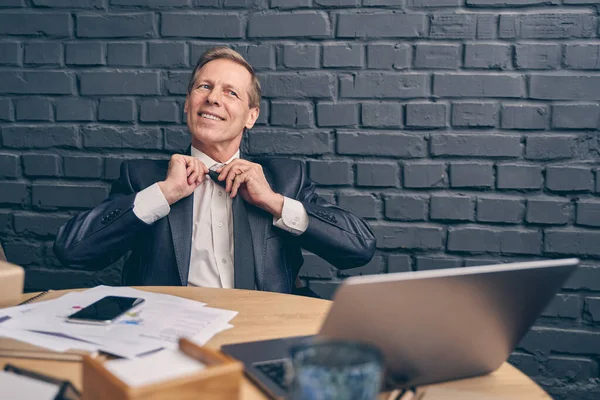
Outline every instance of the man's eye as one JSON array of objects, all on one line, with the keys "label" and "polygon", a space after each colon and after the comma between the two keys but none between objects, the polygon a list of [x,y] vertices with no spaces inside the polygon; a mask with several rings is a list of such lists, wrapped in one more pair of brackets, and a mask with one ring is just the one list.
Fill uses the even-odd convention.
[{"label": "man's eye", "polygon": [[235,97],[238,97],[237,93],[234,91],[229,91],[229,94]]},{"label": "man's eye", "polygon": [[211,87],[207,84],[201,84],[197,86],[199,87],[197,88],[202,89],[207,89]]}]

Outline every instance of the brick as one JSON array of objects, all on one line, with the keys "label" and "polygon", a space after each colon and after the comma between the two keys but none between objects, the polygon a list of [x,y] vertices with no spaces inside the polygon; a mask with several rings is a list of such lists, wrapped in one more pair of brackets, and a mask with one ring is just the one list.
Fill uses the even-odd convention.
[{"label": "brick", "polygon": [[353,179],[351,165],[349,162],[343,161],[311,161],[309,164],[309,171],[310,179],[315,183],[319,185],[348,185],[352,183]]},{"label": "brick", "polygon": [[168,80],[166,83],[167,93],[171,95],[187,95],[187,90],[188,82],[190,77],[190,73],[186,72],[168,72]]},{"label": "brick", "polygon": [[104,164],[104,179],[113,180],[119,178],[120,174],[120,168],[123,161],[129,158],[110,157],[106,157]]},{"label": "brick", "polygon": [[18,66],[21,62],[21,46],[19,42],[0,42],[0,64]]},{"label": "brick", "polygon": [[82,135],[84,147],[89,148],[150,149],[160,149],[162,146],[162,138],[160,129],[156,128],[106,127],[108,126],[97,126],[93,127],[87,127],[82,129]]},{"label": "brick", "polygon": [[410,162],[404,164],[403,173],[403,183],[405,188],[426,188],[447,187],[447,176],[445,170],[445,164],[437,163]]},{"label": "brick", "polygon": [[154,17],[152,13],[137,13],[133,14],[106,14],[98,15],[90,14],[82,15],[80,14],[76,15],[76,36],[80,38],[98,38],[143,37],[153,37],[155,33],[154,22]]},{"label": "brick", "polygon": [[571,204],[568,200],[558,199],[560,200],[550,199],[527,199],[527,211],[525,219],[527,223],[544,224],[551,224],[562,225],[566,224],[571,220],[572,210]]},{"label": "brick", "polygon": [[360,4],[360,0],[315,0],[315,4],[318,5],[326,7],[355,7],[359,5]]},{"label": "brick", "polygon": [[564,166],[550,166],[546,168],[546,187],[551,190],[556,191],[587,191],[592,190],[594,183],[594,178],[591,169],[588,167],[570,166],[566,165]]},{"label": "brick", "polygon": [[431,152],[432,156],[461,156],[484,157],[519,157],[522,152],[520,140],[519,136],[500,135],[488,134],[483,135],[465,134],[436,134],[431,136],[430,140]]},{"label": "brick", "polygon": [[491,14],[477,13],[477,24],[476,33],[477,39],[484,40],[496,39],[498,35],[497,36],[498,18],[499,18],[497,14]]},{"label": "brick", "polygon": [[592,13],[584,13],[568,12],[561,13],[558,12],[554,13],[516,14],[504,14],[500,15],[499,26],[499,37],[503,39],[558,39],[581,38],[591,37],[594,33],[594,17]]},{"label": "brick", "polygon": [[14,119],[13,115],[14,113],[12,102],[8,99],[4,99],[0,98],[0,121],[13,121]]},{"label": "brick", "polygon": [[385,268],[382,257],[375,255],[372,260],[365,265],[361,267],[356,268],[339,270],[340,277],[370,275],[383,273]]},{"label": "brick", "polygon": [[254,128],[248,137],[249,149],[251,154],[294,154],[313,155],[330,153],[330,140],[329,133],[325,131],[305,131],[299,132],[291,131],[287,132],[279,130],[275,131],[260,131]]},{"label": "brick", "polygon": [[317,105],[317,124],[323,127],[350,126],[358,124],[358,109],[356,104],[340,103],[331,103],[319,102]]},{"label": "brick", "polygon": [[107,61],[109,65],[120,66],[144,66],[146,55],[144,43],[134,43],[107,43]]},{"label": "brick", "polygon": [[439,103],[410,103],[406,105],[406,126],[416,128],[440,128],[446,126],[446,105]]},{"label": "brick", "polygon": [[222,45],[222,43],[216,42],[207,42],[204,41],[200,42],[190,42],[190,57],[191,65],[196,65],[198,60],[204,52],[211,49],[216,46]]},{"label": "brick", "polygon": [[364,46],[357,44],[325,44],[323,47],[323,60],[322,65],[326,68],[333,67],[362,68],[365,62],[364,57]]},{"label": "brick", "polygon": [[496,74],[468,74],[468,75],[448,73],[449,74],[434,74],[433,83],[433,94],[437,96],[446,97],[482,97],[486,98],[493,97],[518,98],[523,97],[525,93],[525,84],[524,77],[520,75]]},{"label": "brick", "polygon": [[233,48],[240,53],[252,66],[255,71],[267,69],[275,69],[275,55],[273,50],[273,46],[266,44],[262,45],[238,45]]},{"label": "brick", "polygon": [[60,122],[65,121],[93,121],[95,118],[95,102],[88,99],[74,98],[55,99],[56,120]]},{"label": "brick", "polygon": [[60,65],[62,60],[62,47],[61,43],[51,42],[30,42],[25,45],[24,52],[24,64],[47,65]]},{"label": "brick", "polygon": [[429,37],[433,39],[475,39],[477,26],[477,14],[463,14],[437,13],[432,15],[431,15],[429,31]]},{"label": "brick", "polygon": [[551,254],[593,256],[600,256],[600,248],[597,243],[600,239],[600,232],[570,229],[568,230],[545,230],[545,252]]},{"label": "brick", "polygon": [[78,143],[78,135],[77,131],[74,127],[54,126],[11,126],[2,128],[2,142],[4,147],[9,148],[18,148],[25,149],[40,148],[63,147],[77,147]]},{"label": "brick", "polygon": [[50,100],[46,98],[34,97],[28,98],[19,98],[15,100],[16,116],[16,120],[29,121],[52,121],[52,106]]},{"label": "brick", "polygon": [[403,6],[404,4],[404,0],[363,0],[363,5],[364,7],[385,6]]},{"label": "brick", "polygon": [[401,127],[403,124],[403,117],[404,113],[402,104],[396,103],[387,103],[380,102],[376,103],[362,103],[362,125],[370,127]]},{"label": "brick", "polygon": [[590,316],[593,322],[600,322],[600,297],[585,297],[585,307],[587,312]]},{"label": "brick", "polygon": [[600,112],[600,105],[596,103],[594,104],[552,104],[552,127],[561,129],[595,129],[599,126]]},{"label": "brick", "polygon": [[161,43],[148,43],[148,61],[150,66],[173,67],[184,67],[188,65],[187,60],[187,47],[186,43],[180,42],[165,42]]},{"label": "brick", "polygon": [[579,295],[573,295],[557,294],[554,298],[541,314],[542,316],[551,317],[575,319],[578,318],[581,312],[581,299]]},{"label": "brick", "polygon": [[160,122],[175,123],[179,122],[179,117],[181,113],[178,104],[173,101],[153,99],[151,100],[145,100],[140,102],[140,121],[145,122]]},{"label": "brick", "polygon": [[462,260],[454,258],[436,257],[416,256],[416,270],[418,271],[433,270],[451,268],[458,268],[462,266]]},{"label": "brick", "polygon": [[299,68],[314,69],[319,68],[320,52],[318,45],[306,44],[294,44],[292,45],[285,45],[283,49],[283,65],[287,68]]},{"label": "brick", "polygon": [[136,109],[134,101],[131,99],[102,99],[99,104],[98,111],[98,116],[99,120],[104,121],[127,122],[136,120]]},{"label": "brick", "polygon": [[[190,0],[110,0],[110,5],[131,6],[154,7],[172,7],[189,6]],[[208,0],[203,0],[204,3],[208,2]]]},{"label": "brick", "polygon": [[450,227],[448,230],[448,242],[447,247],[449,251],[470,252],[489,252],[507,254],[529,254],[536,255],[541,253],[542,233],[536,230],[514,229],[495,229],[479,227]]},{"label": "brick", "polygon": [[309,288],[313,291],[320,297],[324,299],[331,300],[339,285],[339,282],[335,282],[331,281],[327,282],[313,281],[309,281]]},{"label": "brick", "polygon": [[247,34],[249,38],[322,38],[331,36],[331,30],[328,15],[323,12],[306,12],[301,11],[293,13],[263,14],[253,14],[249,17]]},{"label": "brick", "polygon": [[600,202],[594,201],[589,201],[581,200],[577,202],[576,222],[578,225],[591,226],[595,227],[600,226]]},{"label": "brick", "polygon": [[18,212],[20,213],[15,213],[14,218],[15,231],[18,233],[23,234],[31,233],[36,235],[45,236],[55,236],[59,228],[68,221],[72,217],[68,215],[42,214],[27,212]]},{"label": "brick", "polygon": [[399,169],[397,164],[385,163],[374,163],[360,162],[356,164],[356,186],[377,187],[394,187],[398,186]]},{"label": "brick", "polygon": [[427,213],[429,201],[428,197],[415,195],[396,195],[385,197],[385,217],[388,219],[404,221],[425,221],[427,218]]},{"label": "brick", "polygon": [[262,100],[260,104],[259,111],[259,116],[256,121],[254,125],[264,125],[268,124],[269,118],[269,112],[270,108],[269,106],[269,102],[265,100]]},{"label": "brick", "polygon": [[27,194],[27,184],[20,182],[12,182],[0,181],[0,204],[22,204],[26,202]]},{"label": "brick", "polygon": [[415,38],[424,37],[427,18],[425,14],[417,13],[391,13],[387,11],[383,12],[363,13],[339,13],[337,23],[336,37],[341,38]]},{"label": "brick", "polygon": [[456,44],[417,44],[415,52],[414,67],[416,68],[433,69],[455,69],[459,67],[461,62],[462,56],[461,46]]},{"label": "brick", "polygon": [[525,205],[520,199],[502,198],[495,197],[493,198],[478,197],[477,202],[477,221],[482,222],[511,223],[520,223],[522,222],[525,209]]},{"label": "brick", "polygon": [[594,44],[566,44],[564,51],[564,65],[566,69],[597,70],[600,66],[600,62],[597,57],[600,57],[600,45]]},{"label": "brick", "polygon": [[0,8],[7,7],[25,7],[24,0],[5,0],[0,4]]},{"label": "brick", "polygon": [[60,157],[52,154],[24,154],[22,157],[23,170],[25,175],[30,176],[59,176],[60,174],[59,169]]},{"label": "brick", "polygon": [[309,253],[303,254],[304,262],[302,267],[299,273],[299,276],[305,278],[313,278],[330,279],[334,277],[336,271],[334,267],[330,264],[321,258],[313,254]]},{"label": "brick", "polygon": [[512,53],[510,45],[498,44],[490,44],[476,43],[474,44],[466,44],[465,46],[464,67],[469,68],[497,69],[504,70],[511,67],[511,61]]},{"label": "brick", "polygon": [[190,134],[188,128],[178,128],[165,128],[164,133],[165,149],[177,153],[183,153],[187,150],[190,145]]},{"label": "brick", "polygon": [[160,94],[160,76],[158,72],[145,71],[129,72],[121,72],[114,71],[110,72],[82,72],[80,75],[80,91],[82,95],[156,95]]},{"label": "brick", "polygon": [[312,103],[302,102],[281,102],[271,101],[271,125],[282,125],[292,127],[308,127],[313,126],[314,122],[313,107]]},{"label": "brick", "polygon": [[43,35],[49,37],[68,37],[71,33],[71,14],[58,12],[49,13],[45,12],[44,13],[0,12],[0,35],[21,35],[36,36]]},{"label": "brick", "polygon": [[564,285],[564,289],[576,289],[591,290],[596,291],[600,290],[600,279],[598,279],[600,276],[600,267],[590,266],[584,265],[580,265],[571,276]]},{"label": "brick", "polygon": [[526,130],[545,129],[548,125],[549,113],[546,106],[536,105],[503,105],[501,112],[501,127],[505,129],[519,129]]},{"label": "brick", "polygon": [[42,257],[42,248],[39,243],[5,243],[4,246],[7,258],[10,262],[22,266],[40,262]]},{"label": "brick", "polygon": [[391,69],[395,70],[406,69],[410,66],[410,62],[411,46],[404,44],[397,43],[395,44],[369,44],[367,47],[367,67],[370,69]]},{"label": "brick", "polygon": [[[586,382],[591,379],[598,377],[598,365],[596,361],[580,357],[557,357],[550,357],[547,366],[547,374],[550,376],[565,380],[569,382],[576,381],[582,381]],[[584,389],[588,394],[589,390]],[[576,394],[574,393],[577,397],[582,398]]]},{"label": "brick", "polygon": [[522,6],[543,5],[558,5],[561,3],[557,0],[467,0],[466,3],[468,5],[478,7],[496,7],[494,6],[503,7],[511,7],[509,6],[518,7]]},{"label": "brick", "polygon": [[73,77],[70,73],[55,71],[30,71],[26,72],[14,71],[0,71],[0,93],[15,94],[72,94],[73,90]]},{"label": "brick", "polygon": [[452,104],[452,125],[458,127],[494,127],[498,126],[499,103],[473,102],[458,102]]},{"label": "brick", "polygon": [[570,76],[531,74],[529,82],[530,93],[529,97],[533,99],[550,100],[573,100],[577,101],[596,100],[600,100],[600,76],[568,75]]},{"label": "brick", "polygon": [[413,224],[405,225],[386,225],[372,224],[371,226],[377,242],[377,247],[381,249],[411,249],[434,250],[438,250],[443,248],[444,232],[442,228],[434,226]]},{"label": "brick", "polygon": [[102,159],[97,156],[63,156],[63,168],[65,177],[88,178],[101,178],[103,170]]},{"label": "brick", "polygon": [[526,147],[525,158],[535,160],[551,160],[572,157],[575,141],[575,137],[565,136],[529,136],[526,140]]},{"label": "brick", "polygon": [[407,272],[412,271],[411,260],[410,256],[402,254],[390,254],[388,257],[388,265],[387,272],[390,273]]},{"label": "brick", "polygon": [[542,70],[551,69],[556,69],[560,68],[561,56],[561,46],[558,44],[517,44],[515,47],[515,67],[518,69],[538,69]]},{"label": "brick", "polygon": [[96,206],[107,197],[108,193],[107,187],[95,185],[64,185],[32,184],[32,203],[37,206],[42,207],[61,207],[84,208],[90,208]]},{"label": "brick", "polygon": [[600,333],[574,329],[567,329],[551,327],[533,327],[528,332],[519,345],[529,351],[534,351],[538,354],[547,356],[551,353],[566,353],[584,355],[588,354],[593,355],[597,354],[597,350],[600,345]]},{"label": "brick", "polygon": [[17,178],[19,171],[19,156],[11,154],[0,154],[0,177],[11,178]]},{"label": "brick", "polygon": [[473,221],[474,206],[471,198],[467,196],[445,195],[432,195],[430,201],[430,218],[433,220],[456,221]]},{"label": "brick", "polygon": [[527,165],[503,164],[497,166],[497,189],[542,189],[542,167],[535,165]]},{"label": "brick", "polygon": [[104,0],[32,0],[33,5],[40,7],[66,8],[73,9],[71,8],[92,9],[105,9]]},{"label": "brick", "polygon": [[105,65],[104,57],[104,51],[102,43],[98,42],[84,42],[82,43],[67,43],[65,46],[65,63],[68,65]]},{"label": "brick", "polygon": [[10,235],[14,232],[13,227],[13,213],[11,212],[0,212],[0,234],[6,234]]},{"label": "brick", "polygon": [[360,72],[353,76],[345,76],[340,78],[340,97],[345,98],[359,98],[366,99],[389,98],[404,99],[426,97],[428,90],[428,76],[424,74],[404,73],[380,73],[370,72],[364,73]]},{"label": "brick", "polygon": [[492,163],[476,163],[468,162],[462,163],[458,162],[450,163],[449,171],[450,186],[454,188],[491,188],[494,184],[494,172]]},{"label": "brick", "polygon": [[270,0],[270,6],[273,8],[285,9],[298,8],[306,8],[310,7],[310,0]]},{"label": "brick", "polygon": [[314,98],[334,98],[335,80],[331,74],[318,72],[312,73],[289,73],[267,74],[263,75],[261,80],[263,97],[274,97],[299,98],[309,97]]},{"label": "brick", "polygon": [[338,154],[358,155],[370,155],[389,156],[409,158],[423,157],[426,152],[426,145],[423,137],[415,135],[396,133],[366,132],[355,132],[339,131],[337,135],[337,150]]},{"label": "brick", "polygon": [[343,208],[363,218],[377,218],[377,202],[374,196],[370,195],[338,195],[338,205]]}]

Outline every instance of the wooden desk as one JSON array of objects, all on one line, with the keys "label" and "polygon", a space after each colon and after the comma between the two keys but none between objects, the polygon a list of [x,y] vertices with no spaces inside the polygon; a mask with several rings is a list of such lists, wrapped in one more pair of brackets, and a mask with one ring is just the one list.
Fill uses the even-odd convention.
[{"label": "wooden desk", "polygon": [[[316,333],[331,304],[329,301],[297,296],[255,291],[181,287],[139,287],[138,289],[174,295],[204,302],[213,307],[235,310],[240,313],[231,321],[235,328],[223,332],[214,337],[206,346],[218,349],[224,344]],[[497,371],[486,376],[427,386],[423,400],[437,400],[456,399],[465,400],[552,399],[544,391],[525,375],[506,362]],[[72,381],[77,387],[81,388],[81,364],[73,362],[66,362],[0,358],[0,369],[8,362],[26,368]],[[242,391],[242,399],[247,400],[267,399],[251,382],[245,381]],[[69,291],[56,291],[45,297],[47,299],[58,297]],[[23,295],[24,301],[35,294]]]}]

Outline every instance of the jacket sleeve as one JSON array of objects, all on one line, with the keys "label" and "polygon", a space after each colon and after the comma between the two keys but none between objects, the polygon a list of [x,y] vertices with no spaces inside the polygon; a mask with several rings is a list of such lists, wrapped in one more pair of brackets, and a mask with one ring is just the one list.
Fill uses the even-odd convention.
[{"label": "jacket sleeve", "polygon": [[54,245],[54,252],[61,263],[71,266],[81,266],[93,269],[99,269],[114,262],[132,248],[138,234],[145,229],[152,226],[145,223],[134,214],[133,209],[136,193],[131,185],[129,171],[129,162],[123,162],[119,179],[113,184],[109,197],[100,204],[92,209],[78,214],[59,229]]},{"label": "jacket sleeve", "polygon": [[297,199],[302,202],[309,218],[308,226],[305,232],[298,236],[301,246],[324,259],[340,270],[358,267],[367,264],[372,258],[376,248],[376,238],[366,221],[350,212],[329,203],[315,193],[315,184],[306,177],[306,169],[302,163],[301,187]]}]

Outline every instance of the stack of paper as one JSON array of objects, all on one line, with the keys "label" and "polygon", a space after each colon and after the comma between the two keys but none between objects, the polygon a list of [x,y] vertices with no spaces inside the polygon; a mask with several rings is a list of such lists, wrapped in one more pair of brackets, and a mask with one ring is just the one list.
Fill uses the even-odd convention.
[{"label": "stack of paper", "polygon": [[[126,287],[99,286],[82,292],[71,292],[57,299],[4,309],[0,309],[0,336],[8,337],[57,351],[64,351],[68,349],[79,349],[87,351],[102,351],[115,355],[128,358],[134,358],[159,349],[177,349],[178,338],[185,337],[201,345],[205,343],[216,334],[232,327],[229,322],[238,312],[208,307],[203,303],[173,296],[142,291]],[[87,325],[70,323],[65,320],[67,316],[97,301],[106,296],[142,297],[145,302],[131,310],[107,326]]]}]

